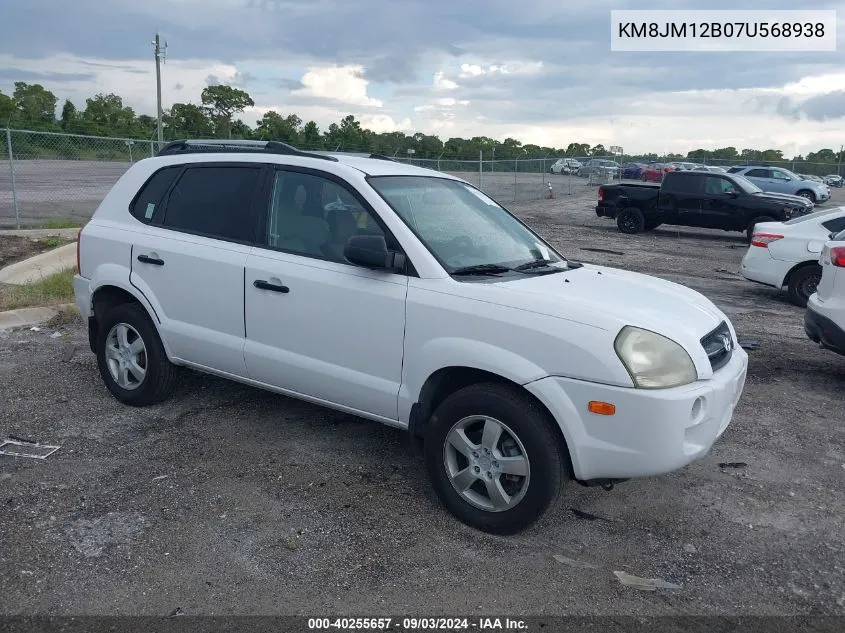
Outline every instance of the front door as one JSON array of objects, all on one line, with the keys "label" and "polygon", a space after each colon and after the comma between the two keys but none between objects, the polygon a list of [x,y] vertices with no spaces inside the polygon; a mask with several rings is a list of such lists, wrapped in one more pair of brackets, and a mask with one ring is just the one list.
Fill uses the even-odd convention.
[{"label": "front door", "polygon": [[726,178],[716,175],[707,175],[703,178],[704,184],[701,202],[701,226],[705,228],[736,229],[744,228],[743,224],[744,218],[737,202],[742,193],[735,187],[734,183]]},{"label": "front door", "polygon": [[286,167],[275,170],[262,243],[248,257],[245,274],[246,363],[250,378],[289,392],[392,420],[398,419],[397,402],[401,380],[408,278],[402,274],[367,269],[347,263],[342,249],[353,234],[384,234],[390,246],[393,242],[367,203],[350,186],[334,176],[314,170]]}]

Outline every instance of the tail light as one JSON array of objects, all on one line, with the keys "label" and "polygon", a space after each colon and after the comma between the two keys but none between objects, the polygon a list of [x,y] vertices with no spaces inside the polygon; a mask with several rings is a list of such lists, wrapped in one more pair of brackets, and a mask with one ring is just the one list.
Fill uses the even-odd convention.
[{"label": "tail light", "polygon": [[604,201],[604,197],[605,193],[603,187],[599,187],[598,190],[598,201],[600,202]]},{"label": "tail light", "polygon": [[830,252],[831,262],[834,266],[839,267],[845,268],[845,247],[833,247]]},{"label": "tail light", "polygon": [[767,248],[769,244],[785,237],[778,234],[761,233],[757,233],[752,236],[751,245],[761,247]]},{"label": "tail light", "polygon": [[82,229],[80,229],[77,235],[76,246],[76,270],[77,274],[81,274],[80,250]]}]

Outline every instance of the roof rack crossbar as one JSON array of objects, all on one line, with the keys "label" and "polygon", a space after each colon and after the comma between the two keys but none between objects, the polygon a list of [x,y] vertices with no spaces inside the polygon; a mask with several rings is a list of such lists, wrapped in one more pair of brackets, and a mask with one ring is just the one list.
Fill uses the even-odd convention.
[{"label": "roof rack crossbar", "polygon": [[216,139],[184,139],[170,142],[158,151],[158,156],[201,153],[230,152],[249,152],[266,153],[314,158],[338,162],[336,157],[318,153],[302,151],[288,144],[277,141],[238,140]]}]

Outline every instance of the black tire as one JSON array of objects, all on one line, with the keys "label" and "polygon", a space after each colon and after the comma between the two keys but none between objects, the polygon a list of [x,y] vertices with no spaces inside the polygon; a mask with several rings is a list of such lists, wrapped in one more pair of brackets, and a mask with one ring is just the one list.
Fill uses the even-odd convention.
[{"label": "black tire", "polygon": [[[158,403],[166,399],[170,394],[174,385],[178,368],[169,361],[160,338],[151,319],[143,307],[135,302],[116,306],[108,311],[103,317],[99,325],[96,346],[97,363],[102,378],[107,388],[118,401],[131,406],[146,406]],[[129,325],[144,343],[144,376],[134,388],[125,388],[117,382],[110,371],[106,355],[107,342],[112,329],[120,324]]]},{"label": "black tire", "polygon": [[620,231],[627,234],[635,234],[644,230],[645,226],[645,220],[641,211],[634,207],[628,207],[617,213],[617,225]]},{"label": "black tire", "polygon": [[821,281],[822,271],[822,267],[817,264],[810,264],[797,269],[790,275],[788,285],[788,297],[791,303],[802,308],[806,308],[808,299],[816,290],[817,285]]},{"label": "black tire", "polygon": [[803,197],[809,200],[815,204],[817,200],[816,196],[812,191],[808,190],[802,190],[797,192],[797,196]]},{"label": "black tire", "polygon": [[[506,535],[521,532],[533,524],[558,497],[568,472],[568,457],[558,433],[546,412],[517,388],[494,383],[482,383],[463,388],[447,398],[440,404],[429,422],[425,443],[425,458],[427,470],[434,489],[443,506],[463,523],[485,532]],[[506,427],[497,443],[498,458],[503,459],[501,450],[515,450],[527,458],[528,478],[501,474],[492,478],[512,496],[522,495],[512,508],[497,510],[485,509],[467,499],[453,484],[448,469],[450,465],[459,472],[471,468],[480,473],[467,491],[483,501],[487,489],[483,472],[471,465],[469,459],[460,455],[463,463],[451,462],[446,453],[452,450],[447,439],[452,428],[473,416],[482,416],[494,419]],[[477,427],[483,428],[485,423],[481,421],[468,427],[467,435],[483,451]],[[481,468],[499,467],[492,455],[487,462],[479,461]],[[509,441],[510,431],[518,438],[516,442]],[[480,459],[485,460],[484,453],[479,453]]]},{"label": "black tire", "polygon": [[770,222],[774,221],[773,218],[766,216],[758,216],[750,221],[746,229],[746,242],[750,244],[756,224],[766,222]]}]

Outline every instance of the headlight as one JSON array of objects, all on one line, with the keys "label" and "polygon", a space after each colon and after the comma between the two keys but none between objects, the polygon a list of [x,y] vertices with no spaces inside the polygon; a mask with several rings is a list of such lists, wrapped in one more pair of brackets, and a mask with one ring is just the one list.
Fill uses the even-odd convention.
[{"label": "headlight", "polygon": [[636,387],[647,389],[669,388],[688,384],[697,380],[697,373],[693,361],[685,349],[675,341],[650,331],[630,326],[626,326],[621,330],[614,343],[615,351],[631,376]]}]

